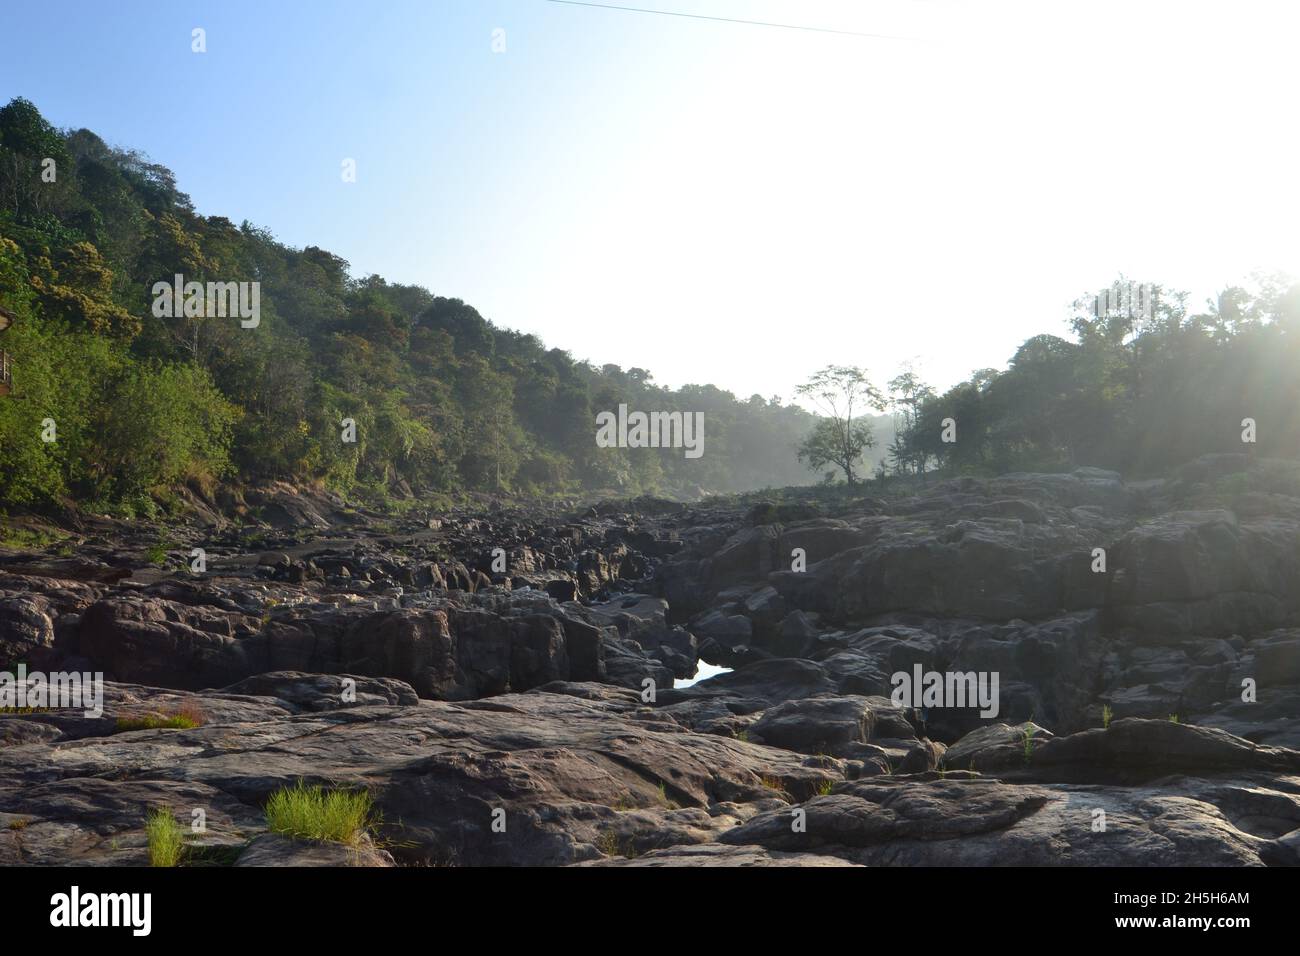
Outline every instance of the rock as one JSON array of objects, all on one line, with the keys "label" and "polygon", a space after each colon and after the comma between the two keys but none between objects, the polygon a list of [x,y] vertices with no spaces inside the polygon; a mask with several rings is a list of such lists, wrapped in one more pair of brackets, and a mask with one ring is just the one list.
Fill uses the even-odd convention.
[{"label": "rock", "polygon": [[233,865],[238,867],[267,866],[391,867],[396,865],[387,851],[375,847],[372,840],[366,835],[357,845],[346,845],[341,843],[293,839],[274,833],[268,833],[254,838],[241,853]]},{"label": "rock", "polygon": [[[759,845],[771,851],[829,854],[864,866],[1134,866],[1158,863],[1168,866],[1257,866],[1272,844],[1232,828],[1216,806],[1161,789],[1093,789],[1083,792],[1067,788],[1014,785],[992,780],[935,780],[920,782],[875,778],[838,785],[832,794],[804,801],[805,829],[802,833],[791,830],[789,809],[766,811],[723,835],[720,842],[738,846]],[[1093,832],[1094,809],[1106,811],[1106,831]]]},{"label": "rock", "polygon": [[413,688],[404,682],[388,678],[351,677],[344,675],[306,674],[299,672],[266,672],[221,689],[223,694],[271,697],[283,702],[292,712],[312,712],[332,710],[347,706],[368,704],[415,705],[419,699]]},{"label": "rock", "polygon": [[726,867],[842,867],[855,865],[836,857],[806,853],[791,853],[767,850],[756,846],[732,846],[711,843],[679,846],[651,851],[633,858],[615,858],[576,864],[582,866],[673,867],[681,866]]},{"label": "rock", "polygon": [[[299,846],[268,834],[260,808],[273,790],[299,780],[368,788],[388,822],[375,839],[399,863],[544,865],[1109,864],[1248,865],[1294,863],[1300,710],[1300,463],[1231,457],[1200,460],[1167,479],[1128,481],[1103,469],[900,483],[888,500],[809,492],[797,503],[606,501],[591,507],[494,501],[427,514],[370,516],[334,495],[280,485],[191,496],[195,524],[170,528],[171,561],[149,563],[160,529],[87,516],[73,557],[43,554],[0,555],[0,668],[100,670],[109,678],[100,718],[65,709],[0,715],[0,862],[138,865],[146,859],[142,817],[150,806],[206,807],[210,830],[195,850],[207,862],[289,860],[347,866],[336,847]],[[999,677],[995,717],[974,706],[895,707],[893,675],[914,670]],[[194,729],[118,729],[183,711],[202,715]],[[678,688],[704,661],[732,671]],[[193,574],[178,556],[203,546],[208,570]],[[491,829],[492,808],[507,810],[509,840]],[[807,811],[807,833],[790,830],[794,808]],[[1106,811],[1107,831],[1092,831],[1093,810]]]},{"label": "rock", "polygon": [[[706,842],[780,799],[804,798],[843,777],[836,764],[808,767],[800,755],[637,718],[640,703],[597,685],[568,685],[566,693],[507,694],[481,701],[349,706],[294,714],[278,706],[249,721],[205,724],[190,730],[154,730],[70,739],[59,744],[0,748],[0,813],[28,818],[19,847],[15,830],[0,838],[0,862],[116,861],[115,840],[141,856],[144,815],[149,807],[168,804],[176,813],[206,807],[208,826],[242,845],[266,832],[259,808],[274,790],[303,781],[332,785],[336,780],[368,788],[384,821],[377,838],[401,862],[553,865],[601,858],[628,844],[646,851],[675,842]],[[282,859],[289,847],[268,838],[245,850],[244,864]],[[290,858],[307,862],[340,862],[335,848],[294,850]],[[491,830],[493,807],[505,808],[509,838]],[[197,694],[198,706],[215,709],[226,697]]]},{"label": "rock", "polygon": [[822,697],[785,701],[765,710],[762,716],[750,729],[751,739],[784,749],[813,754],[848,755],[853,749],[853,745],[866,742],[874,737],[915,737],[914,731],[904,717],[903,710],[884,698],[849,697]]}]

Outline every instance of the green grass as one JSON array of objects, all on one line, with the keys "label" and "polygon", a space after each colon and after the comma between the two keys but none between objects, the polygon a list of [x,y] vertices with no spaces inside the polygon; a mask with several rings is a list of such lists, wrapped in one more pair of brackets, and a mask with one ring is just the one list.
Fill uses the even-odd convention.
[{"label": "green grass", "polygon": [[0,547],[5,547],[17,550],[32,551],[43,550],[67,538],[67,536],[43,529],[31,529],[20,526],[12,526],[0,524]]},{"label": "green grass", "polygon": [[150,865],[154,867],[175,867],[180,863],[185,851],[183,828],[174,818],[169,808],[157,808],[146,815],[146,832]]},{"label": "green grass", "polygon": [[1022,731],[1023,745],[1023,754],[1026,764],[1031,760],[1033,752],[1033,738],[1032,731],[1027,728]]},{"label": "green grass", "polygon": [[825,779],[819,783],[816,790],[816,794],[820,796],[825,796],[830,794],[836,782],[830,779]]},{"label": "green grass", "polygon": [[132,717],[119,717],[116,722],[116,732],[121,732],[156,729],[193,729],[206,723],[206,717],[196,705],[184,704],[168,712]]},{"label": "green grass", "polygon": [[376,821],[372,820],[373,800],[366,791],[326,790],[319,786],[309,786],[300,780],[295,786],[273,792],[267,803],[265,813],[269,829],[273,832],[300,839],[310,839],[355,844]]},{"label": "green grass", "polygon": [[1170,714],[1168,718],[1169,722],[1176,724],[1180,722],[1178,714],[1174,713],[1175,714]]},{"label": "green grass", "polygon": [[169,550],[173,547],[172,543],[166,540],[160,540],[145,550],[145,556],[146,560],[153,564],[160,566],[164,565],[167,560]]},{"label": "green grass", "polygon": [[1108,730],[1113,716],[1113,711],[1109,704],[1103,705],[1102,714],[1103,728]]}]

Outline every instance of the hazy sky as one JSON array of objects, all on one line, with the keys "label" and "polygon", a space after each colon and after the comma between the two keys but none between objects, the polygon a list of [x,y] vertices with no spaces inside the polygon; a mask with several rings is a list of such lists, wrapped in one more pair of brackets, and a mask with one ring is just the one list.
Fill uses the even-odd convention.
[{"label": "hazy sky", "polygon": [[[0,97],[28,96],[56,126],[89,128],[172,168],[200,211],[264,225],[290,245],[318,244],[350,260],[357,275],[373,272],[469,301],[494,323],[531,332],[583,359],[649,368],[663,384],[709,381],[739,393],[790,396],[796,384],[828,361],[865,365],[882,381],[914,355],[928,379],[946,387],[980,366],[1002,366],[1023,339],[1041,332],[1064,333],[1069,301],[1119,274],[1190,290],[1193,304],[1257,269],[1300,272],[1295,57],[1300,6],[1293,3],[907,0],[626,0],[633,6],[902,36],[874,39],[521,0],[162,2],[7,4],[0,25]],[[206,29],[208,53],[191,53],[191,28]],[[342,159],[356,159],[358,182],[341,181]],[[493,53],[493,30],[504,30],[505,52]]]}]

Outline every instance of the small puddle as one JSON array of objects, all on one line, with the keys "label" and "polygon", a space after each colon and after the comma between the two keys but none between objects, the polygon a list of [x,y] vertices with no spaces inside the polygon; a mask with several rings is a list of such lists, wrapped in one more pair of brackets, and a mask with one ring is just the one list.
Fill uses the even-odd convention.
[{"label": "small puddle", "polygon": [[731,672],[732,669],[699,661],[695,677],[687,679],[675,679],[673,685],[674,690],[692,686],[700,681],[723,674]]}]

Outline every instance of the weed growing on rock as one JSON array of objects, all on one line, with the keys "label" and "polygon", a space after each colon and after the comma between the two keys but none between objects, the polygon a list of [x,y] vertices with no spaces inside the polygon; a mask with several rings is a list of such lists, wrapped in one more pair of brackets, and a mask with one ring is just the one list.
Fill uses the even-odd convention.
[{"label": "weed growing on rock", "polygon": [[154,867],[173,867],[178,866],[184,854],[184,831],[180,824],[176,821],[169,808],[159,808],[149,812],[146,818],[146,832],[150,865]]},{"label": "weed growing on rock", "polygon": [[1102,714],[1103,728],[1108,730],[1113,716],[1112,709],[1109,704],[1103,705]]},{"label": "weed growing on rock", "polygon": [[319,786],[308,786],[300,779],[295,786],[281,789],[273,793],[267,803],[265,812],[269,830],[299,839],[310,839],[355,844],[376,821],[372,819],[373,801],[369,793],[362,791],[325,790]]},{"label": "weed growing on rock", "polygon": [[166,563],[168,552],[171,548],[171,542],[161,539],[146,550],[145,555],[146,560],[151,563],[160,566]]},{"label": "weed growing on rock", "polygon": [[639,854],[634,848],[630,839],[624,843],[620,843],[617,834],[611,830],[605,830],[597,838],[595,845],[604,856],[621,856],[628,859],[635,859]]},{"label": "weed growing on rock", "polygon": [[135,717],[118,717],[116,724],[116,732],[122,732],[153,729],[193,729],[206,723],[206,716],[197,705],[186,703],[166,712]]}]

